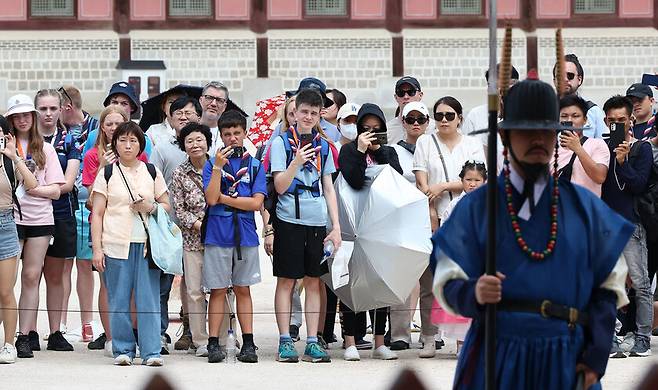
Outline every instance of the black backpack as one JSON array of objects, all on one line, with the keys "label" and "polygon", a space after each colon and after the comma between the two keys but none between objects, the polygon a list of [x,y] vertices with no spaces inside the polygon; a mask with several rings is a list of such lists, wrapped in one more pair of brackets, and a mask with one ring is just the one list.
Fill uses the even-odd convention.
[{"label": "black backpack", "polygon": [[[109,164],[104,167],[104,176],[106,183],[109,183],[109,179],[111,178],[113,172],[113,168],[114,164]],[[156,178],[156,170],[154,165],[150,163],[146,163],[147,169],[149,173],[153,180],[157,179]]]},{"label": "black backpack", "polygon": [[3,161],[4,170],[11,187],[12,199],[13,203],[16,205],[19,215],[19,216],[22,221],[22,213],[20,204],[16,195],[16,190],[18,186],[18,183],[15,176],[14,170],[14,166],[13,162],[10,158],[5,155],[2,155]]}]

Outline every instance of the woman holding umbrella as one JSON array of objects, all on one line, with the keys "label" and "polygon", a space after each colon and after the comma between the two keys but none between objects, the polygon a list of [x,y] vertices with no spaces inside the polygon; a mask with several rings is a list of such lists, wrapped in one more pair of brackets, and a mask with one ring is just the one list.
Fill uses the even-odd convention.
[{"label": "woman holding umbrella", "polygon": [[[399,173],[403,173],[398,160],[397,154],[393,148],[385,145],[380,135],[386,136],[387,131],[385,118],[380,108],[376,104],[366,103],[359,109],[356,122],[358,135],[356,140],[342,146],[339,156],[339,164],[343,176],[349,185],[356,190],[363,188],[366,178],[366,168],[373,165],[382,164],[388,164]],[[398,359],[397,355],[384,345],[385,330],[388,306],[370,310],[370,314],[375,336],[375,349],[372,355],[374,359],[391,360]],[[350,361],[359,361],[360,357],[355,344],[355,331],[356,313],[341,301],[340,308],[343,318],[345,345],[344,359]]]}]

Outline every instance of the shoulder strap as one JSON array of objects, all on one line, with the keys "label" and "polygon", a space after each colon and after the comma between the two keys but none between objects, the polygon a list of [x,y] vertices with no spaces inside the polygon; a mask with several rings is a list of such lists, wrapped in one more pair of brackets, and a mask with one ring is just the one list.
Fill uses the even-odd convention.
[{"label": "shoulder strap", "polygon": [[[571,179],[573,171],[573,166],[575,162],[576,157],[577,157],[575,153],[573,153],[569,161],[563,168],[558,171],[558,177],[562,178],[567,181],[571,181]],[[584,136],[580,138],[580,144],[583,145],[587,141],[588,137]]]},{"label": "shoulder strap", "polygon": [[586,101],[587,110],[591,109],[592,107],[596,106],[596,104],[590,100]]},{"label": "shoulder strap", "polygon": [[292,162],[293,158],[292,154],[292,150],[289,139],[290,133],[289,129],[283,134],[279,134],[282,139],[284,147],[286,154],[286,166],[287,166]]},{"label": "shoulder strap", "polygon": [[251,170],[250,168],[251,173],[250,180],[250,189],[253,195],[253,187],[257,176],[260,171],[262,164],[260,164],[254,165],[254,160],[260,162],[258,159],[254,158],[250,158],[250,162]]},{"label": "shoulder strap", "polygon": [[149,173],[153,180],[155,181],[157,174],[155,166],[151,163],[146,163],[146,166]]},{"label": "shoulder strap", "polygon": [[111,178],[113,171],[113,165],[115,164],[109,164],[104,167],[104,176],[106,183],[109,183],[109,179]]},{"label": "shoulder strap", "polygon": [[[450,181],[445,160],[435,134],[432,134],[431,137],[434,142],[434,143],[439,154],[440,159],[441,161],[445,176],[446,182],[450,182]],[[453,197],[452,192],[448,191],[450,201],[451,199],[452,201]]]},{"label": "shoulder strap", "polygon": [[320,177],[322,177],[328,156],[329,155],[330,145],[328,141],[323,138],[320,138],[321,146],[321,150],[320,152],[321,156],[321,160]]},{"label": "shoulder strap", "polygon": [[20,204],[16,195],[16,191],[18,184],[15,174],[14,170],[15,168],[13,162],[10,158],[5,155],[2,155],[3,160],[3,164],[6,175],[11,187],[12,201],[16,206],[18,210],[21,221],[22,219],[22,212]]}]

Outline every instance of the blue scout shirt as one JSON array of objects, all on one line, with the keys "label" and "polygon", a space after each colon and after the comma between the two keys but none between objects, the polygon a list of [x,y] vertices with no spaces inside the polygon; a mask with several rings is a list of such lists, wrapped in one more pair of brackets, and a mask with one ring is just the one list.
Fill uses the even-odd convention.
[{"label": "blue scout shirt", "polygon": [[[225,205],[217,205],[209,208],[207,212],[210,213],[207,222],[205,244],[223,247],[235,247],[234,238],[233,216],[227,216],[213,215],[213,213],[222,209]],[[237,187],[237,192],[239,197],[250,197],[254,194],[260,193],[266,196],[267,192],[265,176],[265,171],[258,160],[250,157],[251,160],[248,171],[242,176]],[[241,246],[246,247],[258,247],[259,243],[253,211],[239,212],[238,217],[240,225],[240,230]],[[211,176],[215,158],[213,157],[207,161],[203,171],[203,180],[204,192],[210,182]],[[241,158],[233,158],[228,160],[233,172],[237,172],[241,166]],[[226,178],[226,173],[223,169],[222,174],[222,193],[227,196],[229,182]],[[254,168],[257,172],[255,179],[251,178]]]}]

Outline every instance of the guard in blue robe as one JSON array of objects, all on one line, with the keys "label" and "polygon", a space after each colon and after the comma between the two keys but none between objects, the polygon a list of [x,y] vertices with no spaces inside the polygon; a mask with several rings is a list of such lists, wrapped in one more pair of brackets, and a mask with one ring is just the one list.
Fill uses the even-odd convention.
[{"label": "guard in blue robe", "polygon": [[[498,186],[496,269],[506,276],[502,281],[502,300],[498,303],[496,331],[496,383],[498,389],[574,389],[577,381],[577,366],[586,368],[600,379],[605,372],[614,331],[616,308],[627,303],[624,287],[627,269],[621,252],[633,231],[633,225],[617,214],[586,189],[560,180],[557,201],[557,232],[553,249],[543,259],[533,258],[517,241],[518,235],[513,228],[505,186],[507,173],[512,202],[523,239],[529,248],[543,250],[551,236],[551,208],[555,181],[548,173],[548,168],[519,164],[515,167],[506,162],[507,172],[500,175]],[[474,319],[460,354],[454,381],[454,389],[484,389],[484,322],[485,306],[478,303],[476,296],[476,284],[485,271],[487,227],[486,218],[486,185],[461,199],[449,220],[433,237],[434,248],[431,260],[436,262],[435,293],[444,310]],[[549,84],[529,79],[512,86],[505,104],[506,112],[501,127],[507,130],[535,129],[552,130],[560,128],[556,96]],[[530,112],[536,107],[544,107],[544,113]],[[518,173],[518,165],[527,171]],[[601,388],[597,382],[591,389]]]}]

